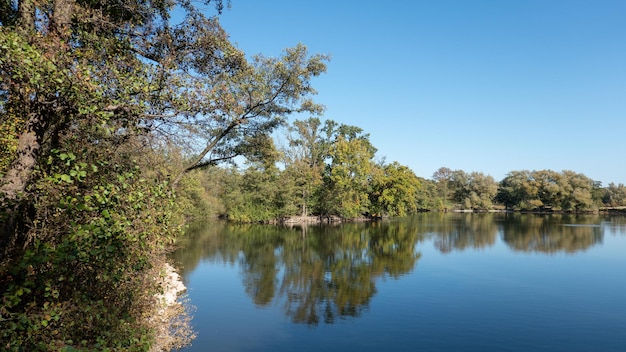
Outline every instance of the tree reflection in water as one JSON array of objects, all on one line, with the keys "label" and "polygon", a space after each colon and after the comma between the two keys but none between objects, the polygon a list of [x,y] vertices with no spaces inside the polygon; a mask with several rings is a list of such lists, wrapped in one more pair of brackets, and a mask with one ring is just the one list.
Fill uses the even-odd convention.
[{"label": "tree reflection in water", "polygon": [[434,231],[435,238],[434,243],[435,247],[443,253],[448,253],[454,250],[477,249],[491,246],[495,244],[498,230],[498,224],[494,219],[494,213],[481,213],[477,214],[467,213],[458,213],[456,214],[438,214],[440,219],[436,224]]},{"label": "tree reflection in water", "polygon": [[228,263],[239,262],[245,290],[257,306],[265,306],[277,301],[284,303],[285,314],[294,322],[315,325],[321,323],[332,324],[338,319],[357,317],[368,308],[369,302],[376,292],[376,279],[384,277],[397,278],[413,270],[420,255],[415,249],[419,236],[412,222],[353,223],[336,226],[308,226],[287,228],[278,226],[221,224],[218,230],[209,229],[214,224],[208,225],[202,236],[191,236],[190,243],[173,255],[183,266],[183,273],[193,269],[202,258],[223,260]]},{"label": "tree reflection in water", "polygon": [[180,265],[183,276],[194,269],[201,261],[212,261],[239,265],[245,291],[256,305],[261,307],[277,303],[283,305],[285,314],[294,322],[315,325],[323,323],[330,324],[342,319],[360,316],[369,306],[370,301],[376,293],[376,280],[385,277],[397,278],[412,271],[420,257],[415,248],[419,241],[432,240],[435,247],[442,253],[492,247],[499,239],[515,251],[547,253],[565,252],[571,253],[583,250],[602,242],[605,228],[616,220],[609,217],[565,215],[491,214],[425,214],[413,217],[372,223],[351,223],[332,226],[302,226],[286,227],[266,225],[245,225],[220,222],[207,223],[190,229],[185,239],[189,242],[172,255]]},{"label": "tree reflection in water", "polygon": [[601,244],[604,236],[604,226],[600,225],[599,217],[590,215],[552,214],[530,216],[525,214],[508,214],[507,221],[502,223],[502,239],[514,250],[529,252],[555,253],[560,252],[573,253],[587,249],[597,244]]},{"label": "tree reflection in water", "polygon": [[433,214],[428,217],[429,221],[422,224],[419,231],[428,232],[431,237],[436,248],[443,253],[490,247],[494,245],[499,233],[502,241],[515,251],[549,253],[563,252],[568,253],[573,253],[587,249],[592,246],[602,243],[605,228],[602,224],[617,221],[610,217],[603,218],[598,215],[548,214],[489,213],[459,213],[455,214]]}]

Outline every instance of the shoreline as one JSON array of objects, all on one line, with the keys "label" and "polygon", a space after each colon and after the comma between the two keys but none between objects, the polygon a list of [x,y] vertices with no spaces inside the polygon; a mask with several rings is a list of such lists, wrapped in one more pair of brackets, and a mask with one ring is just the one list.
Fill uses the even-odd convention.
[{"label": "shoreline", "polygon": [[[491,209],[487,210],[473,209],[456,209],[434,210],[420,210],[419,213],[429,212],[452,213],[508,213],[531,214],[605,214],[626,215],[626,207],[602,207],[595,210],[575,211],[550,210],[546,209],[542,210],[524,210],[502,209]],[[268,224],[276,224],[292,226],[297,225],[332,224],[337,224],[349,222],[356,222],[379,221],[388,217],[365,217],[346,219],[335,216],[321,216],[296,216],[286,217],[269,221],[262,222]]]},{"label": "shoreline", "polygon": [[157,287],[160,292],[154,295],[155,304],[156,306],[152,315],[149,320],[155,331],[155,344],[150,348],[150,352],[163,352],[167,351],[178,350],[185,346],[190,345],[195,336],[193,329],[191,327],[191,317],[189,313],[189,307],[184,304],[180,299],[184,294],[187,289],[183,282],[181,277],[175,268],[170,264],[165,262],[159,272],[154,277],[157,282]]}]

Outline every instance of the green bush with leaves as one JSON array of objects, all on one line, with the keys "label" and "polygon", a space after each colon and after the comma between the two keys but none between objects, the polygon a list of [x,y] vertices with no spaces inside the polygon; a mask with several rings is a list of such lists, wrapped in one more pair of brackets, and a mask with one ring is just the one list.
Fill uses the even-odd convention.
[{"label": "green bush with leaves", "polygon": [[1,348],[9,350],[107,350],[146,350],[154,342],[148,331],[152,328],[143,316],[154,304],[154,298],[157,288],[147,273],[154,272],[162,259],[161,253],[171,246],[180,229],[172,224],[174,200],[166,183],[143,179],[139,168],[131,162],[115,163],[93,160],[94,155],[78,155],[70,151],[54,150],[48,161],[47,170],[41,170],[42,178],[36,185],[42,196],[37,200],[32,232],[35,237],[2,278],[2,302],[0,326]]},{"label": "green bush with leaves", "polygon": [[[61,349],[146,350],[154,339],[147,317],[155,310],[151,295],[156,291],[156,276],[183,218],[200,204],[207,213],[219,208],[204,191],[211,184],[193,176],[187,180],[183,175],[241,155],[255,154],[263,138],[283,123],[287,115],[297,112],[319,113],[322,109],[309,98],[316,93],[309,81],[325,71],[326,55],[309,55],[304,44],[286,50],[280,59],[257,56],[248,62],[244,53],[232,44],[216,17],[224,8],[222,0],[210,0],[216,11],[209,15],[206,6],[183,0],[163,1],[109,1],[26,0],[0,2],[0,178],[0,350],[56,350]],[[173,144],[188,163],[181,165],[168,154]],[[181,203],[175,204],[173,194],[179,190]]]}]

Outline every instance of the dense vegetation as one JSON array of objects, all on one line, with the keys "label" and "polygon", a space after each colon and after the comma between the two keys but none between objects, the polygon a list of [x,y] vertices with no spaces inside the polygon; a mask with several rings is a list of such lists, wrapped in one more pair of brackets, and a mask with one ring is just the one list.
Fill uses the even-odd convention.
[{"label": "dense vegetation", "polygon": [[[374,162],[375,149],[369,141],[369,136],[358,127],[345,125],[329,120],[322,124],[317,117],[302,121],[296,121],[289,126],[287,139],[288,145],[278,149],[274,147],[264,153],[267,157],[260,159],[248,159],[246,167],[241,172],[234,168],[224,171],[221,198],[229,218],[238,221],[265,221],[296,215],[305,217],[310,214],[341,217],[350,219],[370,215],[404,216],[418,210],[414,200],[419,189],[419,181],[412,171],[397,163],[387,164]],[[272,148],[273,144],[268,142],[268,147]]]},{"label": "dense vegetation", "polygon": [[416,176],[409,168],[396,162],[389,163],[374,160],[376,149],[369,141],[369,136],[358,127],[343,125],[327,119],[323,124],[317,117],[304,120],[298,120],[287,126],[285,133],[287,142],[279,148],[269,143],[263,159],[249,159],[243,167],[213,168],[194,175],[198,182],[211,183],[211,200],[196,209],[213,209],[213,213],[204,212],[203,217],[208,214],[225,216],[232,220],[246,222],[263,222],[310,216],[350,219],[370,217],[403,216],[426,210],[444,211],[451,210],[501,210],[559,212],[589,212],[611,207],[626,206],[626,186],[610,184],[606,187],[582,174],[569,171],[556,172],[551,170],[526,171],[512,171],[500,182],[480,172],[467,172],[443,167],[435,171],[430,180]]},{"label": "dense vegetation", "polygon": [[325,71],[325,56],[309,55],[302,44],[286,50],[280,58],[255,57],[249,60],[231,43],[216,17],[222,9],[223,1],[213,1],[215,15],[208,15],[190,1],[134,1],[20,0],[0,3],[0,350],[32,351],[43,350],[146,350],[155,345],[157,307],[154,297],[165,258],[184,222],[183,214],[200,200],[212,199],[207,192],[198,192],[200,184],[183,176],[196,169],[242,155],[259,158],[269,135],[292,112],[316,114],[322,109],[309,99],[314,92],[309,80]]}]

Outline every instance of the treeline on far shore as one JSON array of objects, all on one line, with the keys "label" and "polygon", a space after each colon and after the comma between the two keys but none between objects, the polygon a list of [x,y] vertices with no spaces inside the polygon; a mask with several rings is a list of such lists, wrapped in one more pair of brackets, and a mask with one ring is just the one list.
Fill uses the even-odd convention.
[{"label": "treeline on far shore", "polygon": [[416,176],[410,168],[395,162],[375,161],[376,148],[370,143],[368,134],[358,127],[345,125],[329,120],[323,122],[316,118],[296,121],[287,127],[282,146],[269,137],[258,149],[255,157],[247,159],[244,165],[225,167],[214,166],[194,172],[188,177],[178,200],[186,202],[188,214],[217,216],[243,222],[271,222],[282,219],[310,219],[317,216],[326,219],[347,219],[404,216],[423,211],[477,211],[592,212],[607,210],[619,211],[621,206],[626,206],[626,185],[610,183],[607,187],[583,174],[572,171],[534,170],[511,171],[501,182],[481,172],[469,172],[442,167],[435,171],[430,179]]}]

